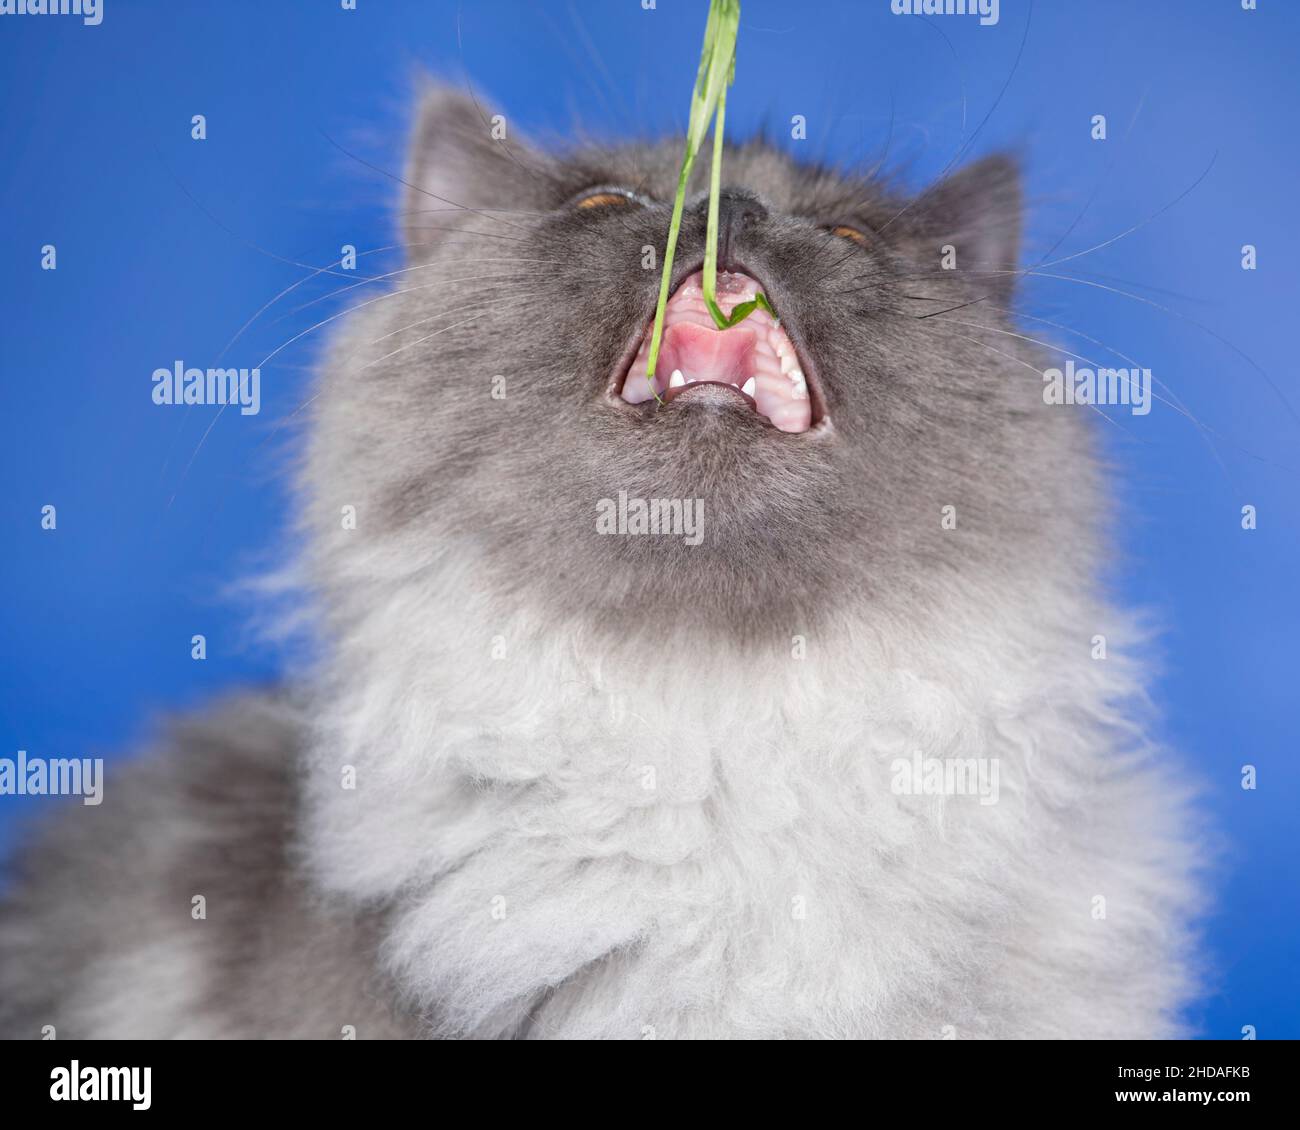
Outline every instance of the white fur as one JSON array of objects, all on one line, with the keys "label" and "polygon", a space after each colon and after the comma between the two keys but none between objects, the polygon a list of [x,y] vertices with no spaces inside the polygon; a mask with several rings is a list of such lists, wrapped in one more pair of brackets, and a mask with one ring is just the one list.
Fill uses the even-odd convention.
[{"label": "white fur", "polygon": [[[413,577],[381,550],[356,543],[332,557],[325,594],[336,645],[323,680],[329,700],[310,765],[308,853],[320,883],[357,901],[398,901],[384,958],[410,1001],[441,1034],[588,1037],[1166,1037],[1179,1031],[1174,1011],[1189,990],[1183,926],[1193,854],[1179,832],[1184,789],[1156,770],[1133,719],[1139,670],[1126,656],[1124,625],[1048,578],[1025,581],[1014,602],[999,598],[1005,578],[940,591],[927,607],[809,637],[805,660],[783,650],[753,657],[690,642],[651,651],[641,639],[615,646],[575,628],[560,630],[479,591],[472,553],[463,547]],[[889,764],[918,750],[929,756],[999,758],[1000,802],[892,794]],[[1109,634],[1110,659],[1089,657],[1093,632]],[[340,787],[343,765],[356,767],[356,790]],[[506,657],[492,659],[493,637],[505,637]]]}]

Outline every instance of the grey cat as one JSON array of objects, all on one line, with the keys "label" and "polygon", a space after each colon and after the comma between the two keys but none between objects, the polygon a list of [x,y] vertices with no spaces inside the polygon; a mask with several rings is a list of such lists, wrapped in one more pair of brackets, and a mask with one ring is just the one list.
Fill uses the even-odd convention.
[{"label": "grey cat", "polygon": [[313,607],[324,659],[287,693],[243,696],[175,725],[152,753],[109,776],[102,807],[67,809],[28,848],[0,930],[0,1013],[7,1036],[111,1037],[840,1038],[1164,1037],[1180,1033],[1179,1010],[1194,989],[1189,950],[1196,858],[1183,781],[1145,737],[1141,636],[1098,590],[1108,555],[1103,478],[1087,408],[1044,403],[1045,356],[1016,332],[1013,310],[1023,204],[1014,162],[987,157],[911,198],[882,178],[804,165],[760,139],[725,151],[718,287],[724,312],[762,292],[771,304],[724,332],[711,325],[698,287],[707,223],[702,169],[687,202],[655,384],[644,369],[680,152],[677,142],[552,151],[496,136],[477,101],[434,87],[423,98],[403,184],[407,267],[349,314],[324,363],[301,471],[302,585]]}]

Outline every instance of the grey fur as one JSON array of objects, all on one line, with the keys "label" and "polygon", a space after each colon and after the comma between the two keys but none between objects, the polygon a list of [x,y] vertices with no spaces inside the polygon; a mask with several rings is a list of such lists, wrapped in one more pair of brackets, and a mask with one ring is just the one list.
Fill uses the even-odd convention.
[{"label": "grey fur", "polygon": [[[396,1036],[408,1031],[393,1007],[393,995],[374,972],[375,920],[318,900],[302,879],[292,840],[297,818],[294,760],[304,728],[297,707],[279,696],[242,695],[172,725],[152,750],[112,774],[112,801],[99,808],[69,806],[41,828],[24,851],[16,890],[5,907],[0,946],[3,968],[0,1029],[7,1038],[40,1038],[47,1024],[62,1038],[177,1038],[182,1037],[339,1038],[345,1022],[371,1037]],[[206,900],[206,918],[191,917],[194,896]]]},{"label": "grey fur", "polygon": [[[731,403],[634,408],[608,402],[609,384],[653,312],[659,272],[642,267],[643,247],[661,248],[679,159],[677,143],[590,147],[566,156],[493,140],[479,105],[439,88],[427,95],[416,127],[403,210],[411,269],[349,322],[326,363],[300,484],[308,577],[328,658],[291,701],[247,696],[180,725],[147,759],[110,781],[103,808],[63,812],[33,843],[0,931],[0,1025],[6,1034],[209,1036],[359,1036],[734,1035],[1170,1035],[1190,988],[1187,929],[1195,861],[1179,786],[1142,738],[1138,662],[1089,663],[1086,643],[1095,630],[1127,635],[1096,590],[1106,553],[1101,480],[1088,419],[1043,404],[1038,351],[1008,332],[1022,207],[1014,163],[988,157],[912,200],[885,182],[800,165],[761,140],[728,149],[725,179],[768,211],[732,237],[733,259],[760,279],[814,373],[832,431],[786,436]],[[887,795],[890,749],[978,750],[1005,758],[1012,804],[996,813],[926,807]],[[597,536],[595,503],[617,495],[706,499],[705,542]],[[678,277],[702,259],[703,187],[697,183],[682,232]],[[574,210],[573,196],[596,185],[627,186],[647,203],[602,211]],[[821,909],[798,934],[779,912],[793,893]],[[816,663],[789,667],[791,637],[817,641]],[[604,718],[614,684],[631,691],[632,714]],[[660,770],[654,803],[628,783],[647,766]],[[845,222],[873,233],[866,249],[826,232]],[[1116,908],[1106,926],[1088,920],[1095,891]],[[498,632],[512,649],[505,665],[484,658]],[[957,247],[957,270],[939,269],[945,244]],[[190,919],[195,894],[207,897],[207,920]],[[345,769],[359,774],[355,793],[338,788]]]}]

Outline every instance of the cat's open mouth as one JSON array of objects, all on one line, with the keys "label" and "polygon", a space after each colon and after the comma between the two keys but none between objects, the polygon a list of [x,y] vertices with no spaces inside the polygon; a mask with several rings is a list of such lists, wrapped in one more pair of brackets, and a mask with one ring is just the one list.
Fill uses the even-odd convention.
[{"label": "cat's open mouth", "polygon": [[[646,378],[652,326],[648,327],[634,356],[611,390],[628,404],[643,405],[657,397],[665,405],[692,399],[727,399],[744,404],[784,433],[804,433],[819,421],[819,399],[808,372],[787,332],[761,307],[732,328],[719,331],[703,299],[702,274],[698,271],[683,279],[666,305],[663,335],[653,387]],[[726,316],[740,303],[752,300],[762,287],[756,279],[742,272],[717,273],[717,303]]]}]

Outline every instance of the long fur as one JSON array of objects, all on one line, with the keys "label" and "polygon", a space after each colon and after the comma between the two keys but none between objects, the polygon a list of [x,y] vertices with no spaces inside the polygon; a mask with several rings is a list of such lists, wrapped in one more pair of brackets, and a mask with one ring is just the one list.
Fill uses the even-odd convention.
[{"label": "long fur", "polygon": [[[642,248],[662,238],[664,206],[599,219],[564,211],[567,195],[592,183],[630,183],[660,202],[672,196],[673,147],[630,146],[563,157],[490,141],[478,106],[435,89],[417,124],[404,212],[412,267],[387,298],[353,314],[326,364],[300,484],[308,577],[326,658],[289,698],[244,698],[188,723],[107,796],[101,819],[68,812],[36,846],[0,933],[0,1017],[8,1034],[208,1036],[376,1036],[676,1038],[1164,1037],[1180,1033],[1179,1010],[1193,990],[1189,934],[1197,860],[1182,777],[1148,741],[1141,636],[1101,595],[1105,496],[1088,420],[1042,403],[1038,354],[1007,331],[1021,205],[1013,166],[994,158],[909,201],[887,186],[802,167],[760,142],[730,152],[727,173],[771,202],[774,220],[744,248],[817,367],[836,426],[829,438],[791,437],[707,410],[619,415],[603,399],[613,366],[652,308],[657,274],[642,269]],[[618,492],[707,500],[704,546],[597,536],[594,503]],[[891,787],[897,761],[914,756],[997,760],[1000,798],[910,795]],[[880,236],[869,256],[825,234],[846,209]],[[703,237],[698,197],[683,228],[683,270]],[[971,301],[959,324],[914,315]],[[961,271],[936,271],[940,246],[959,245]],[[192,895],[207,895],[207,919],[191,918]]]}]

